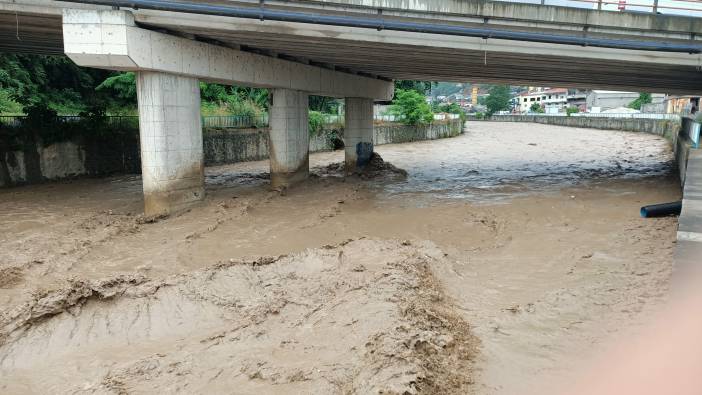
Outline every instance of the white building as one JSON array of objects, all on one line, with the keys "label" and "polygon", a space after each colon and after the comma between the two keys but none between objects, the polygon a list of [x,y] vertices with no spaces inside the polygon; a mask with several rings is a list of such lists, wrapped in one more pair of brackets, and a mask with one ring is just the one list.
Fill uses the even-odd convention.
[{"label": "white building", "polygon": [[545,113],[555,113],[562,112],[567,107],[568,101],[567,97],[568,93],[567,89],[561,88],[547,88],[545,89],[532,91],[520,94],[516,98],[519,106],[518,109],[520,113],[528,113],[534,104],[538,104],[543,108]]},{"label": "white building", "polygon": [[[599,112],[621,107],[627,107],[630,103],[638,98],[640,94],[637,92],[626,92],[599,90],[593,90],[587,94],[587,109],[591,112]],[[652,103],[661,103],[665,98],[665,94],[652,94]]]}]

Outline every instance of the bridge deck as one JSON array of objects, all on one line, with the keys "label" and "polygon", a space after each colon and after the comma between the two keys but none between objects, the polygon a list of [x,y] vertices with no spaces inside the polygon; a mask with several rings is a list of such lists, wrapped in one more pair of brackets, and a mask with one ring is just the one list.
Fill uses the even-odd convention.
[{"label": "bridge deck", "polygon": [[[365,73],[392,79],[406,79],[485,82],[661,92],[676,94],[702,94],[702,79],[698,70],[702,63],[700,55],[667,52],[632,50],[443,35],[249,19],[155,11],[141,9],[135,12],[135,19],[140,26],[272,56],[358,73]],[[382,18],[395,21],[413,21],[471,27],[480,26],[526,32],[543,32],[566,35],[675,43],[702,43],[697,35],[702,33],[702,19],[629,13],[621,13],[524,4],[462,1],[352,0],[279,2],[270,0],[264,4],[272,9],[313,12],[325,15],[378,16],[376,7],[383,6]],[[64,7],[89,7],[77,3],[22,0],[14,2],[0,0],[0,50],[57,54],[62,53],[60,9]],[[207,2],[252,7],[251,2],[233,1]]]}]

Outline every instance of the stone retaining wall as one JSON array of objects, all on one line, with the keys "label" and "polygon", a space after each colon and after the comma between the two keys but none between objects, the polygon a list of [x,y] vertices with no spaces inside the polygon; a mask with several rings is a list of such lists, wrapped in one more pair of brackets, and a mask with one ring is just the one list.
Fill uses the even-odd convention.
[{"label": "stone retaining wall", "polygon": [[530,122],[563,126],[612,130],[618,130],[636,132],[643,132],[657,135],[665,137],[672,143],[680,128],[680,122],[672,120],[639,118],[590,117],[580,116],[550,116],[528,115],[495,115],[489,121],[514,122]]},{"label": "stone retaining wall", "polygon": [[562,126],[599,129],[649,133],[666,138],[670,143],[674,153],[680,176],[681,184],[685,182],[687,162],[690,148],[689,140],[682,135],[682,126],[680,122],[673,120],[642,118],[625,118],[562,116],[516,115],[497,115],[489,119],[490,121],[509,122],[530,122]]},{"label": "stone retaining wall", "polygon": [[[64,141],[44,146],[38,138],[35,144],[26,146],[23,150],[14,150],[4,153],[4,158],[0,158],[0,187],[16,184],[27,184],[51,180],[81,176],[99,176],[120,173],[138,173],[140,169],[138,150],[138,131],[134,129],[133,138],[121,140],[118,148],[113,141],[101,145],[99,141]],[[203,142],[205,165],[211,165],[268,159],[268,129],[223,129],[209,128],[203,130]],[[383,123],[375,125],[374,143],[377,145],[425,140],[457,136],[462,133],[462,122],[458,120],[448,120],[422,126],[410,126],[397,123]],[[319,135],[310,137],[310,152],[327,151],[343,147],[343,127],[326,127]]]}]

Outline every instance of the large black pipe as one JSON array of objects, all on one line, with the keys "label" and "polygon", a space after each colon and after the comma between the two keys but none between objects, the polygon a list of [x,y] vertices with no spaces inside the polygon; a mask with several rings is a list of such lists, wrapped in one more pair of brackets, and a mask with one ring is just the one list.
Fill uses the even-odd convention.
[{"label": "large black pipe", "polygon": [[640,212],[641,217],[647,218],[652,217],[659,217],[673,215],[680,215],[682,207],[682,201],[667,203],[651,205],[641,207]]},{"label": "large black pipe", "polygon": [[691,53],[696,54],[702,52],[701,45],[635,40],[629,40],[572,36],[558,34],[527,32],[488,28],[477,28],[444,24],[413,22],[403,22],[375,17],[369,17],[345,15],[326,15],[300,12],[273,10],[262,7],[258,8],[152,0],[66,0],[68,2],[138,9],[145,9],[231,17],[327,25],[424,33],[535,42],[636,50]]}]

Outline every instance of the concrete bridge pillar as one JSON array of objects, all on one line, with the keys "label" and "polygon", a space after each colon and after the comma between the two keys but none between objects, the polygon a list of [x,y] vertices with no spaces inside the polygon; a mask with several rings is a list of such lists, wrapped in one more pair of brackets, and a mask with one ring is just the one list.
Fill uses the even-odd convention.
[{"label": "concrete bridge pillar", "polygon": [[345,103],[346,112],[345,117],[345,129],[344,133],[345,149],[345,168],[347,173],[354,173],[363,169],[368,163],[373,152],[373,99],[359,98],[346,98]]},{"label": "concrete bridge pillar", "polygon": [[145,209],[145,215],[164,215],[181,209],[204,198],[203,146],[200,113],[200,96],[198,79],[160,72],[140,71],[137,75],[137,88],[143,185]]},{"label": "concrete bridge pillar", "polygon": [[269,146],[271,185],[274,188],[288,187],[307,178],[309,174],[309,147],[308,116],[308,94],[301,91],[286,89],[271,89],[272,99],[269,110],[269,122],[270,126],[269,139]]}]

